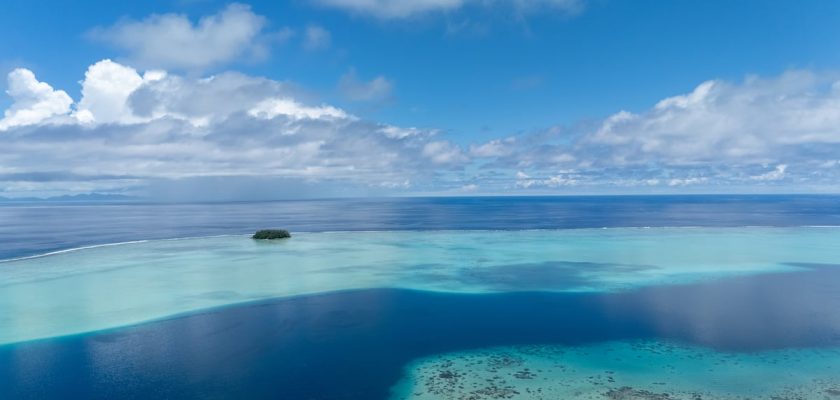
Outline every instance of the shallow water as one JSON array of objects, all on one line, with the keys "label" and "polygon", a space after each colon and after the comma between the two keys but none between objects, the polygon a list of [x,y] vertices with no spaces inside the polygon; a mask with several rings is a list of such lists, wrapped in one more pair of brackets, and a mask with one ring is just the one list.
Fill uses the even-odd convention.
[{"label": "shallow water", "polygon": [[254,241],[245,236],[233,236],[139,242],[90,248],[0,263],[0,344],[120,327],[191,311],[263,299],[362,288],[396,288],[467,293],[534,291],[569,292],[608,292],[645,286],[694,282],[728,276],[798,270],[806,264],[830,264],[837,260],[837,245],[840,241],[840,228],[618,228],[538,231],[471,231],[308,233],[280,242]]},{"label": "shallow water", "polygon": [[776,350],[753,353],[737,353],[714,351],[706,348],[659,341],[632,340],[579,346],[529,345],[493,348],[431,356],[412,363],[407,369],[407,376],[393,388],[393,400],[416,399],[511,398],[551,399],[707,399],[730,400],[756,398],[781,400],[785,399],[822,400],[840,397],[840,348],[816,348]]}]

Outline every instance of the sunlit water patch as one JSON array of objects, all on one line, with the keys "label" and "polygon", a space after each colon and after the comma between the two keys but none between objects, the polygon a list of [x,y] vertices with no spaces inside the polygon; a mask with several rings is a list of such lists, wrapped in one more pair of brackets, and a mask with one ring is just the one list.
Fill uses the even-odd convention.
[{"label": "sunlit water patch", "polygon": [[414,362],[406,370],[407,376],[394,387],[392,400],[473,399],[603,399],[626,400],[726,400],[759,399],[788,400],[821,400],[840,399],[840,348],[789,349],[748,353],[731,353],[659,341],[622,341],[583,346],[536,345],[504,347],[460,352],[429,357]]},{"label": "sunlit water patch", "polygon": [[810,264],[837,264],[840,228],[621,228],[605,229],[521,231],[340,232],[299,234],[287,241],[261,242],[239,236],[153,241],[90,248],[0,263],[0,344],[119,327],[192,311],[264,299],[360,288],[399,288],[462,293],[483,293],[529,291],[570,292],[611,292],[653,285],[679,284],[738,275],[803,270]]}]

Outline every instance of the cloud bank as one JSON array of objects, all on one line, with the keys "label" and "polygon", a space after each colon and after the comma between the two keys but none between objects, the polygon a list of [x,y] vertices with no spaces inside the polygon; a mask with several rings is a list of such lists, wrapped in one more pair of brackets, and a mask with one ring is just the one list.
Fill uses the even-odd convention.
[{"label": "cloud bank", "polygon": [[648,162],[654,159],[680,165],[725,161],[732,163],[765,163],[779,161],[780,156],[797,157],[803,155],[801,145],[818,144],[830,147],[840,144],[840,82],[805,71],[793,71],[771,80],[751,76],[739,85],[717,80],[703,82],[690,93],[663,99],[650,110],[642,114],[620,112],[607,119],[598,131],[588,138],[588,144],[609,146],[622,149],[613,153],[609,162],[618,164]]},{"label": "cloud bank", "polygon": [[752,76],[739,83],[713,80],[702,83],[689,93],[665,98],[646,111],[637,113],[621,111],[592,126],[575,128],[556,127],[534,134],[495,140],[471,146],[470,154],[485,161],[484,168],[493,171],[517,170],[527,177],[518,176],[519,187],[597,186],[632,187],[670,187],[701,186],[753,190],[758,186],[776,185],[777,190],[813,190],[836,191],[840,171],[836,161],[840,152],[840,81],[835,74],[820,74],[807,71],[791,71],[771,79]]},{"label": "cloud bank", "polygon": [[0,122],[0,178],[7,193],[36,194],[69,191],[114,191],[137,190],[163,180],[182,180],[206,177],[229,177],[231,182],[244,177],[276,178],[278,182],[303,181],[356,187],[361,192],[406,187],[428,184],[429,165],[450,169],[463,161],[457,146],[437,137],[437,131],[398,127],[364,120],[336,107],[324,104],[309,104],[298,98],[288,85],[274,80],[228,72],[202,78],[193,78],[157,70],[142,72],[110,60],[103,60],[90,66],[82,83],[82,98],[74,103],[67,94],[37,80],[30,70],[15,70],[9,76],[14,103]]},{"label": "cloud bank", "polygon": [[[554,127],[531,134],[497,138],[463,147],[436,130],[396,126],[360,118],[338,107],[303,98],[288,83],[231,72],[202,77],[157,70],[142,71],[107,59],[90,65],[81,83],[81,98],[75,101],[65,92],[38,80],[32,71],[18,68],[9,74],[8,93],[13,102],[0,121],[0,197],[105,192],[162,196],[188,186],[192,195],[201,197],[201,187],[216,192],[267,197],[292,195],[422,193],[543,193],[733,191],[837,191],[840,180],[840,81],[834,74],[793,71],[771,78],[749,77],[740,82],[705,81],[688,93],[667,97],[642,112],[620,111],[593,124]],[[377,97],[376,80],[361,81],[354,77],[347,89],[361,100]]]}]

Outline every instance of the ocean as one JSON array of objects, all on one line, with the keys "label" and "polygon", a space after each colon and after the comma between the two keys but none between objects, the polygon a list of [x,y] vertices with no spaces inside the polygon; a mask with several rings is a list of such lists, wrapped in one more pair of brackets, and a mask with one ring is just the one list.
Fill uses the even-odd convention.
[{"label": "ocean", "polygon": [[0,259],[4,259],[82,246],[138,240],[248,233],[260,228],[276,226],[300,232],[386,230],[502,230],[624,227],[665,227],[708,226],[715,227],[840,225],[840,197],[819,195],[699,195],[695,196],[612,196],[399,198],[287,201],[252,203],[160,204],[116,203],[0,203]]},{"label": "ocean", "polygon": [[[729,196],[658,196],[407,198],[189,204],[89,204],[9,203],[0,205],[0,268],[0,399],[102,398],[407,399],[677,399],[840,399],[840,196]],[[255,242],[246,235],[262,227],[291,229],[294,238],[276,243]]]}]

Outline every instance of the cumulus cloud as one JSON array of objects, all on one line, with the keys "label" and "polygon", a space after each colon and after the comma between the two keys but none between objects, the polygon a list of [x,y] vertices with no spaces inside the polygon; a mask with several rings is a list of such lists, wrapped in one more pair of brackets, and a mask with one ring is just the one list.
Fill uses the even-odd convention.
[{"label": "cumulus cloud", "polygon": [[530,13],[544,8],[548,8],[567,13],[576,13],[583,9],[584,4],[583,0],[313,0],[315,4],[345,10],[355,14],[368,15],[378,18],[387,19],[402,19],[435,12],[448,12],[455,11],[469,5],[485,7],[502,6],[512,7],[516,11],[520,13]]},{"label": "cumulus cloud", "polygon": [[13,100],[11,107],[5,110],[3,119],[0,119],[0,131],[19,126],[31,125],[48,121],[54,117],[68,114],[73,101],[65,91],[55,90],[48,84],[37,80],[33,72],[27,69],[18,68],[8,74],[8,88],[6,92]]},{"label": "cumulus cloud", "polygon": [[382,101],[390,98],[393,90],[393,82],[383,76],[378,76],[369,81],[364,81],[359,79],[353,68],[341,77],[338,86],[339,90],[344,97],[353,101]]},{"label": "cumulus cloud", "polygon": [[158,71],[152,71],[142,76],[134,69],[106,59],[91,65],[85,73],[85,78],[82,82],[82,100],[77,104],[76,118],[85,123],[127,123],[140,121],[134,115],[128,103],[128,97],[145,82],[165,78],[165,73]]},{"label": "cumulus cloud", "polygon": [[[556,127],[535,134],[518,136],[507,140],[493,140],[470,147],[470,154],[481,161],[484,169],[498,171],[528,171],[527,175],[550,177],[562,170],[575,170],[574,182],[579,186],[624,187],[658,186],[665,187],[739,187],[781,185],[837,190],[838,171],[834,168],[840,148],[840,81],[837,74],[791,71],[772,78],[748,77],[739,83],[714,79],[700,84],[690,92],[665,98],[643,112],[620,111],[596,123],[569,127]],[[516,185],[524,189],[562,183],[542,178],[519,178]]]},{"label": "cumulus cloud", "polygon": [[361,119],[336,107],[324,104],[314,105],[301,99],[285,83],[234,73],[226,73],[204,78],[190,77],[160,71],[142,72],[109,60],[91,65],[82,84],[82,97],[71,117],[69,96],[58,111],[65,118],[61,124],[47,124],[44,119],[34,120],[23,130],[15,124],[0,136],[0,181],[5,190],[28,194],[67,190],[142,190],[149,187],[173,189],[167,181],[211,182],[217,186],[224,182],[211,177],[227,177],[232,187],[242,188],[242,181],[265,186],[270,182],[289,187],[315,187],[317,182],[331,183],[332,187],[354,187],[375,190],[405,190],[410,187],[430,185],[431,165],[449,167],[465,160],[462,150],[458,146],[439,137],[435,131],[381,124]]},{"label": "cumulus cloud", "polygon": [[113,45],[126,51],[132,64],[143,67],[160,68],[199,69],[224,64],[245,57],[264,57],[268,51],[268,44],[272,39],[289,37],[289,30],[283,30],[274,35],[265,32],[268,19],[254,13],[249,6],[241,4],[231,4],[217,14],[203,17],[194,24],[186,15],[176,14],[153,15],[139,21],[133,20],[124,20],[110,27],[94,29],[90,34],[93,38]]},{"label": "cumulus cloud", "polygon": [[792,71],[774,79],[749,78],[739,84],[716,80],[704,82],[689,93],[664,99],[642,114],[620,112],[606,119],[599,129],[585,140],[585,144],[610,146],[614,150],[605,161],[619,164],[658,161],[674,164],[710,163],[723,161],[743,163],[766,163],[779,162],[779,156],[789,152],[802,154],[800,145],[821,143],[832,146],[840,143],[840,90],[832,77],[801,71]]},{"label": "cumulus cloud", "polygon": [[129,95],[128,101],[132,114],[145,120],[168,118],[186,120],[197,126],[209,126],[226,120],[234,114],[250,113],[254,116],[268,115],[268,119],[282,113],[282,108],[275,104],[274,110],[270,101],[295,96],[287,84],[268,79],[253,77],[233,72],[226,72],[203,78],[189,78],[173,74],[165,74],[157,73],[159,79],[146,78],[150,72],[145,72],[143,84]]},{"label": "cumulus cloud", "polygon": [[238,193],[272,193],[271,184],[285,187],[275,193],[315,193],[328,187],[346,194],[354,188],[377,191],[455,192],[469,190],[485,192],[528,191],[557,192],[610,190],[633,191],[739,190],[759,187],[784,190],[836,190],[840,175],[840,81],[834,75],[795,71],[773,78],[750,77],[741,82],[707,81],[685,94],[668,97],[641,112],[618,112],[600,121],[569,127],[553,127],[536,133],[482,141],[463,148],[436,130],[397,126],[366,120],[332,105],[306,100],[288,83],[231,72],[202,77],[154,70],[142,71],[105,59],[90,66],[82,83],[82,97],[77,104],[65,93],[37,80],[30,71],[19,69],[9,74],[9,94],[14,102],[0,122],[0,190],[28,195],[48,192],[173,190],[211,185],[219,196],[226,181]]}]

